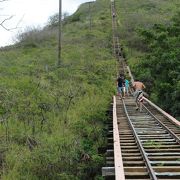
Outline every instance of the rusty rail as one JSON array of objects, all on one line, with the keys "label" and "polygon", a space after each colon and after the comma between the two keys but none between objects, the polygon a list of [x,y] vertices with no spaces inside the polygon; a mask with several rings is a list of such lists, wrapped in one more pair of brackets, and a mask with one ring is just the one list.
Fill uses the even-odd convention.
[{"label": "rusty rail", "polygon": [[127,110],[126,107],[124,100],[122,100],[125,113],[126,113],[127,118],[129,122],[129,124],[131,128],[136,139],[138,146],[139,144],[139,149],[140,149],[145,161],[147,167],[149,171],[150,175],[153,180],[157,180],[157,178],[153,169],[147,156],[145,151],[139,138],[137,133],[136,132],[136,131],[131,121],[131,118],[130,118]]},{"label": "rusty rail", "polygon": [[176,119],[167,113],[159,107],[149,100],[147,98],[143,97],[143,99],[156,109],[167,118],[175,124],[180,127],[180,122]]}]

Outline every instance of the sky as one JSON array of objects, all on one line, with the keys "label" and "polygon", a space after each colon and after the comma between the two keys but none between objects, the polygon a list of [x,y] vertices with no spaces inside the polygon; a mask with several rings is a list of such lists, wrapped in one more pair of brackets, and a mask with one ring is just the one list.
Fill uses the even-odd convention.
[{"label": "sky", "polygon": [[[6,18],[13,16],[10,20],[6,21],[3,25],[7,28],[11,29],[15,28],[18,24],[18,28],[15,29],[10,31],[7,31],[1,27],[0,28],[0,47],[3,46],[11,44],[15,41],[16,37],[15,39],[16,34],[21,32],[28,27],[41,27],[45,26],[50,16],[53,15],[58,12],[59,6],[59,0],[7,0],[3,2],[0,2],[0,23]],[[92,1],[90,0],[62,0],[62,11],[71,14],[75,12],[79,5],[85,2]]]}]

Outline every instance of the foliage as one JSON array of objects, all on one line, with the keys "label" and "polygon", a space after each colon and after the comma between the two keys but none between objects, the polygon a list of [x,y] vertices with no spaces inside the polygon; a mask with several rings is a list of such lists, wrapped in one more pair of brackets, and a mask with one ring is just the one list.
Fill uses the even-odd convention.
[{"label": "foliage", "polygon": [[[87,4],[82,5],[76,13],[67,19],[63,26],[62,61],[60,68],[56,68],[57,31],[56,22],[53,18],[57,18],[57,16],[52,17],[53,21],[43,29],[35,28],[30,28],[25,32],[19,35],[17,44],[0,52],[0,74],[1,86],[0,90],[1,94],[0,101],[0,130],[2,159],[1,164],[2,169],[1,174],[1,179],[65,179],[99,179],[101,173],[100,168],[104,162],[104,158],[98,153],[98,148],[104,145],[105,141],[103,137],[103,126],[107,119],[106,114],[107,109],[114,91],[114,71],[116,64],[109,49],[111,46],[111,18],[107,11],[110,13],[109,4],[108,0],[99,0],[92,4],[92,29],[90,32],[88,15],[89,5]],[[103,15],[103,18],[99,19],[99,14]]]},{"label": "foliage", "polygon": [[152,94],[156,94],[156,99],[153,99],[157,102],[166,110],[170,112],[174,115],[178,117],[180,115],[178,110],[179,102],[179,98],[180,90],[179,92],[180,76],[180,64],[179,60],[180,54],[178,47],[179,47],[180,37],[180,12],[172,20],[171,25],[167,26],[160,24],[155,24],[152,29],[147,30],[142,28],[140,31],[141,35],[148,48],[146,55],[140,63],[136,67],[136,71],[140,78],[145,80],[149,86],[147,87]]},{"label": "foliage", "polygon": [[[179,114],[178,110],[179,104],[179,60],[178,62],[179,56],[178,52],[179,44],[178,46],[179,37],[177,33],[179,33],[178,19],[178,15],[174,16],[179,11],[180,7],[180,0],[168,0],[164,1],[158,0],[145,0],[141,1],[137,0],[130,0],[126,1],[120,0],[119,1],[115,1],[116,5],[118,22],[119,34],[123,48],[125,52],[128,63],[133,73],[137,77],[142,81],[144,81],[147,87],[146,90],[150,95],[151,99],[162,108],[178,118]],[[173,21],[173,17],[175,18]]]},{"label": "foliage", "polygon": [[53,39],[57,37],[57,30],[53,29],[53,27],[50,31],[48,26],[43,29],[38,27],[27,27],[25,31],[20,33],[16,36],[16,40],[18,44],[24,47],[35,48],[39,46],[45,42],[48,43],[50,39]]},{"label": "foliage", "polygon": [[118,24],[120,32],[119,34],[121,39],[122,43],[126,45],[128,49],[128,58],[133,57],[137,55],[137,51],[142,53],[142,52],[146,51],[146,47],[141,40],[140,36],[136,33],[136,29],[143,28],[147,29],[153,27],[154,24],[158,24],[160,23],[167,24],[167,25],[171,23],[171,18],[180,7],[180,3],[179,0],[168,0],[164,1],[160,0],[145,0],[141,1],[137,0],[130,0],[126,1],[120,0],[119,1],[115,1],[116,3],[117,14],[118,20]]}]

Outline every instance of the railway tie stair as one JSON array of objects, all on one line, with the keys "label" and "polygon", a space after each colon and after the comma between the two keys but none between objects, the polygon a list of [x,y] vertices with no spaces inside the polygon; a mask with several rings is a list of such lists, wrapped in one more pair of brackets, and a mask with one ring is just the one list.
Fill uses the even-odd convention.
[{"label": "railway tie stair", "polygon": [[[180,145],[179,141],[162,126],[144,107],[143,112],[136,111],[136,107],[135,102],[133,96],[129,96],[124,99],[120,99],[119,97],[114,98],[116,105],[116,109],[117,121],[119,133],[119,138],[122,162],[121,166],[123,167],[124,173],[124,179],[131,180],[143,180],[154,179],[167,180],[180,179]],[[113,145],[114,141],[113,132],[113,126],[111,125],[109,130],[108,145],[107,156],[106,160],[109,167],[102,168],[103,176],[107,179],[113,179],[122,180],[117,178],[115,173],[116,169],[114,161],[116,157],[114,153]],[[166,126],[170,125],[170,129],[176,133],[176,135],[180,133],[179,127],[175,126],[172,129],[173,123],[168,124],[163,118],[161,123],[165,122]],[[151,107],[150,109],[147,103],[145,105],[154,113],[155,110]],[[161,117],[160,113],[156,112],[156,116]]]}]

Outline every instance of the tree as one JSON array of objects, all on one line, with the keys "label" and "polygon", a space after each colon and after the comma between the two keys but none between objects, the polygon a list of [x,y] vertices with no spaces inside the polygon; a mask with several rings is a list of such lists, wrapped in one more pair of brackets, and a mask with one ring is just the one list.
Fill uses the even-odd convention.
[{"label": "tree", "polygon": [[[5,22],[6,22],[10,20],[14,17],[13,15],[9,15],[9,17],[5,18],[0,22],[0,26],[7,31],[13,30],[18,28],[18,26],[22,20],[23,18],[23,17],[18,21],[15,27],[8,28],[5,24]],[[1,3],[9,0],[0,0],[0,4]],[[1,14],[0,16],[2,16]]]},{"label": "tree", "polygon": [[[58,26],[59,18],[59,14],[57,13],[49,17],[48,24],[50,26]],[[69,13],[65,12],[62,14],[62,18],[63,22],[65,22],[69,15]]]},{"label": "tree", "polygon": [[139,78],[144,79],[149,86],[151,96],[156,103],[157,103],[167,111],[175,116],[179,117],[180,115],[178,110],[179,106],[180,82],[180,78],[179,74],[180,70],[180,63],[179,59],[180,55],[179,47],[180,37],[180,26],[179,22],[180,16],[180,11],[172,20],[170,26],[159,24],[155,24],[152,29],[142,29],[140,32],[144,42],[147,46],[147,54],[143,60],[137,66],[137,71],[139,75]]}]

